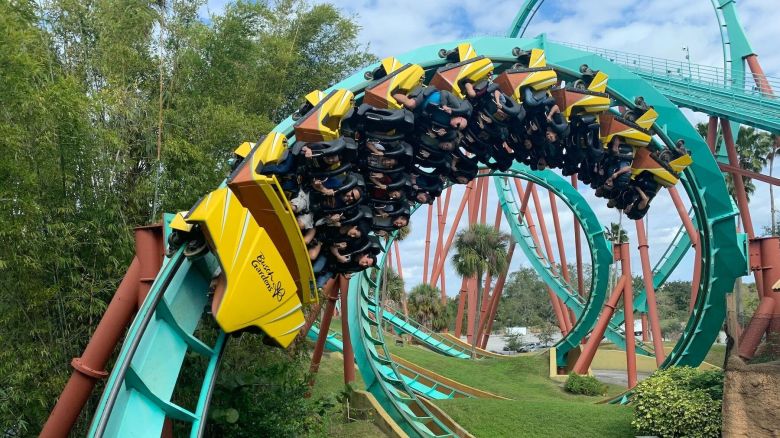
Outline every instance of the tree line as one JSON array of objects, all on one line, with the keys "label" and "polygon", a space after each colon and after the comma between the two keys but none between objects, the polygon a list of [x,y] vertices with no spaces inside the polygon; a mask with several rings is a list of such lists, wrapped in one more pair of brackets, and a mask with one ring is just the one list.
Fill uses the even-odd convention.
[{"label": "tree line", "polygon": [[[199,16],[204,0],[13,0],[0,3],[0,276],[0,432],[16,436],[36,435],[71,371],[69,361],[80,355],[133,255],[132,227],[159,221],[162,213],[189,209],[200,196],[215,188],[228,172],[227,160],[240,142],[256,140],[299,105],[301,96],[314,89],[324,88],[375,59],[357,40],[358,24],[331,5],[312,5],[300,0],[230,2],[219,15]],[[280,362],[275,353],[256,341],[245,340],[227,352],[226,365],[252,376],[251,384],[262,386],[272,380],[268,373],[288,373],[293,382],[306,382],[302,373],[279,366],[261,370],[263,364]],[[249,408],[256,411],[255,428],[244,435],[301,435],[286,429],[278,417],[259,414],[268,399],[255,395],[250,407],[238,406],[244,419]],[[97,401],[92,397],[74,433],[82,435]],[[230,386],[235,402],[243,399],[235,394],[247,385],[221,381]],[[273,401],[284,403],[295,386]],[[308,411],[298,423],[309,428]],[[230,429],[231,436],[242,436],[243,432]]]}]

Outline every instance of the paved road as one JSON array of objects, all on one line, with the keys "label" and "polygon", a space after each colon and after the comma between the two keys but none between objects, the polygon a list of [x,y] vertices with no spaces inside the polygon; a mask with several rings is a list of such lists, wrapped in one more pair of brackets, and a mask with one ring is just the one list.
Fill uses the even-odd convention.
[{"label": "paved road", "polygon": [[[592,370],[594,376],[600,381],[604,383],[618,385],[622,386],[627,387],[628,383],[626,371],[604,370]],[[649,373],[638,372],[637,375],[638,381],[642,381],[649,376]]]}]

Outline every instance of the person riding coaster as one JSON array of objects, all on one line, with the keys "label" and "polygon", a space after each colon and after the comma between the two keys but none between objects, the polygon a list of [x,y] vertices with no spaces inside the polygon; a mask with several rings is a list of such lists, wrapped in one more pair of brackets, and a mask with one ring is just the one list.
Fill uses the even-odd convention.
[{"label": "person riding coaster", "polygon": [[311,186],[314,190],[310,195],[311,209],[319,214],[330,214],[343,212],[362,202],[366,187],[363,179],[361,175],[353,172],[348,172],[345,176],[341,186],[337,188],[327,188],[321,180],[314,179]]},{"label": "person riding coaster", "polygon": [[358,139],[364,137],[381,141],[394,141],[401,140],[415,128],[415,115],[407,109],[388,109],[376,108],[364,103],[353,109],[344,117],[341,126],[342,135]]},{"label": "person riding coaster", "polygon": [[422,85],[425,74],[424,69],[416,64],[401,64],[395,57],[389,57],[382,60],[379,66],[371,72],[366,72],[365,76],[366,80],[376,80],[366,88],[362,103],[378,109],[400,110],[404,106],[395,99],[394,94],[406,95]]},{"label": "person riding coaster", "polygon": [[627,190],[620,194],[615,203],[615,207],[622,210],[626,213],[629,219],[636,220],[643,218],[649,210],[650,201],[654,198],[660,189],[660,185],[649,171],[644,171],[638,175],[633,176],[630,184]]},{"label": "person riding coaster", "polygon": [[295,157],[299,167],[304,167],[307,172],[315,172],[332,171],[342,166],[341,163],[353,163],[357,157],[358,151],[358,145],[353,139],[345,137],[340,137],[334,140],[318,142],[302,142],[296,141],[290,150],[290,154]]},{"label": "person riding coaster", "polygon": [[557,83],[557,74],[553,68],[547,66],[545,52],[540,49],[534,49],[528,52],[515,47],[513,54],[517,57],[519,62],[511,69],[504,71],[496,78],[495,82],[503,93],[513,98],[515,102],[522,104],[528,112],[541,105],[550,104],[549,90]]},{"label": "person riding coaster", "polygon": [[408,143],[404,141],[381,142],[368,139],[360,150],[359,159],[360,164],[363,169],[368,172],[384,172],[390,170],[400,170],[410,166],[414,157],[414,148]]},{"label": "person riding coaster", "polygon": [[488,58],[478,55],[470,43],[463,43],[451,50],[443,49],[439,50],[439,56],[451,62],[437,70],[430,82],[430,86],[442,90],[449,91],[461,99],[467,99],[467,88],[471,88],[473,92],[482,88],[492,75],[494,68],[492,61]]},{"label": "person riding coaster", "polygon": [[449,152],[454,149],[456,143],[450,142],[443,143],[447,149],[442,149],[442,143],[431,145],[421,142],[416,145],[416,151],[413,162],[424,167],[435,168],[441,171],[447,171],[450,165]]},{"label": "person riding coaster", "polygon": [[431,196],[436,197],[440,196],[447,178],[433,169],[431,171],[427,171],[422,167],[416,164],[411,170],[410,179],[411,189],[418,192],[420,191],[429,193]]},{"label": "person riding coaster", "polygon": [[[361,271],[376,265],[378,254],[382,252],[382,248],[378,237],[374,236],[368,236],[366,240],[361,242],[361,246],[354,248],[344,249],[336,251],[336,256],[332,251],[329,266],[335,273],[352,273]],[[353,249],[348,254],[340,251]]]},{"label": "person riding coaster", "polygon": [[453,183],[462,184],[466,184],[477,176],[479,166],[476,157],[469,157],[460,149],[455,149],[450,155],[450,168],[448,173],[448,177]]},{"label": "person riding coaster", "polygon": [[368,176],[367,187],[369,196],[373,199],[386,200],[405,200],[407,191],[411,186],[409,180],[409,175],[404,169],[400,169],[400,172],[386,173],[388,172],[370,172]]},{"label": "person riding coaster", "polygon": [[596,190],[596,196],[601,196],[610,199],[616,199],[622,192],[626,190],[629,184],[632,170],[631,166],[635,155],[634,147],[623,141],[622,137],[614,136],[609,144],[608,155],[605,161],[606,172],[609,176],[601,187]]},{"label": "person riding coaster", "polygon": [[376,211],[381,207],[388,206],[388,204],[378,205],[373,210],[374,214],[373,217],[372,230],[376,232],[381,231],[393,231],[408,225],[409,218],[411,213],[408,204],[398,203],[394,205],[390,205],[387,210],[382,210]]}]

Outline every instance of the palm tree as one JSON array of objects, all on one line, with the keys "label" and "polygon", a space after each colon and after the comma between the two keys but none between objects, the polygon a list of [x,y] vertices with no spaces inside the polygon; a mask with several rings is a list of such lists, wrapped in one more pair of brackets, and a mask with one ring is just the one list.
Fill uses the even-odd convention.
[{"label": "palm tree", "polygon": [[412,289],[409,295],[408,302],[409,312],[415,320],[435,331],[440,331],[447,327],[448,322],[447,313],[447,307],[441,303],[439,289],[428,284],[422,283]]},{"label": "palm tree", "polygon": [[[769,161],[773,160],[774,153],[780,146],[776,141],[774,137],[767,132],[758,130],[752,127],[740,126],[736,139],[735,146],[738,157],[739,165],[741,169],[754,172],[760,172],[767,163]],[[755,186],[751,178],[743,176],[746,195],[749,201],[751,195],[755,190]],[[730,195],[735,196],[735,188],[733,182],[733,177],[729,172],[724,175]],[[707,125],[703,123],[698,123],[696,127],[699,134],[706,139],[707,131]],[[722,134],[719,128],[718,133],[718,142],[723,135]]]},{"label": "palm tree", "polygon": [[[389,234],[386,239],[386,246],[388,253],[386,260],[387,264],[383,272],[383,276],[382,280],[383,288],[382,293],[384,298],[385,297],[396,292],[388,291],[388,287],[393,285],[393,278],[387,274],[390,272],[397,277],[396,280],[400,281],[400,296],[397,297],[396,303],[401,304],[404,316],[408,318],[407,299],[405,292],[404,283],[400,273],[393,271],[390,265],[390,251],[389,238]],[[408,225],[401,228],[396,232],[395,239],[396,243],[402,241],[410,234],[410,228]]]},{"label": "palm tree", "polygon": [[382,301],[390,301],[396,308],[402,306],[404,296],[404,281],[392,267],[387,267],[385,271],[385,278],[383,286],[383,292]]},{"label": "palm tree", "polygon": [[482,298],[482,276],[488,272],[503,272],[506,268],[508,262],[507,257],[508,235],[497,230],[494,227],[482,224],[471,224],[469,228],[458,233],[455,243],[456,252],[452,260],[458,274],[464,278],[475,276],[477,285],[476,319],[473,327],[472,340],[472,359],[476,358],[476,348]]},{"label": "palm tree", "polygon": [[[772,141],[769,133],[757,130],[752,127],[741,126],[739,130],[735,144],[740,168],[744,170],[760,173],[765,165],[766,165],[772,149]],[[755,190],[755,186],[751,178],[743,176],[742,178],[744,183],[746,195],[748,201]],[[727,174],[726,177],[727,186],[733,197],[735,193],[732,174]]]},{"label": "palm tree", "polygon": [[611,242],[616,243],[627,243],[629,239],[625,230],[620,223],[611,223],[609,228],[605,227],[605,235]]}]

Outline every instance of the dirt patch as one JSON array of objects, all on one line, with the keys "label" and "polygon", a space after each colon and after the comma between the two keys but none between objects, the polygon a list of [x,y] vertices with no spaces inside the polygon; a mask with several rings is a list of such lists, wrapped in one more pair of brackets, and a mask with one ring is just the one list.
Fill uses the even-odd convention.
[{"label": "dirt patch", "polygon": [[749,365],[734,354],[729,358],[725,375],[723,409],[723,437],[780,437],[780,396],[777,391],[780,386],[780,361]]}]

